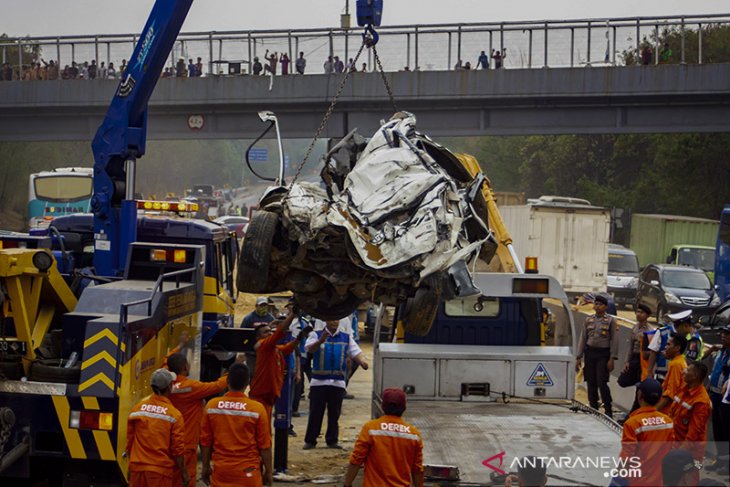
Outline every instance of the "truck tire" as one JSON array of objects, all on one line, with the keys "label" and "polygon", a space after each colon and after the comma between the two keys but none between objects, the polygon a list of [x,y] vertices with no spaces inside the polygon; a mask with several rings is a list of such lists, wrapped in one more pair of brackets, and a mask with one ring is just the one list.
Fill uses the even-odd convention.
[{"label": "truck tire", "polygon": [[442,281],[438,278],[434,276],[426,278],[413,297],[406,300],[403,307],[402,321],[405,331],[411,334],[419,336],[424,336],[428,334],[436,317],[441,300],[442,292]]},{"label": "truck tire", "polygon": [[9,380],[19,380],[23,377],[24,373],[23,367],[21,361],[0,361],[0,379]]},{"label": "truck tire", "polygon": [[264,293],[268,291],[270,259],[273,242],[278,223],[278,216],[274,213],[266,211],[260,211],[255,213],[247,229],[241,248],[238,264],[236,285],[239,292],[254,293]]},{"label": "truck tire", "polygon": [[80,362],[74,366],[69,368],[65,367],[67,360],[61,359],[43,359],[35,361],[31,365],[29,375],[30,380],[42,382],[78,384],[80,376]]}]

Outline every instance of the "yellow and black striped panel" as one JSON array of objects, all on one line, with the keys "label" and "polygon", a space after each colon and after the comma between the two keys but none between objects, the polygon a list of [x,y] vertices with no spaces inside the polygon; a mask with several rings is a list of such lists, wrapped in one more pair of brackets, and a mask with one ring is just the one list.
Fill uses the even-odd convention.
[{"label": "yellow and black striped panel", "polygon": [[53,405],[64,437],[69,457],[75,459],[88,459],[110,461],[115,461],[116,457],[113,445],[117,442],[117,431],[90,430],[71,428],[70,423],[70,411],[96,411],[111,412],[117,416],[117,400],[111,400],[100,402],[96,397],[74,397],[52,396]]},{"label": "yellow and black striped panel", "polygon": [[98,323],[91,321],[87,323],[81,368],[81,373],[78,391],[84,396],[105,397],[114,397],[118,384],[118,357],[123,356],[125,345],[119,338],[118,333],[119,324],[115,323]]}]

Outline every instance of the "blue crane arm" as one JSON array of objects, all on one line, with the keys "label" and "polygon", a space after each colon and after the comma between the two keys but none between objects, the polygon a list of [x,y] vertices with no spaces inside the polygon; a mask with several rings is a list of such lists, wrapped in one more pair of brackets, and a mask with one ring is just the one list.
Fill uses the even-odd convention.
[{"label": "blue crane arm", "polygon": [[92,200],[95,240],[94,263],[97,275],[110,276],[120,275],[124,269],[128,244],[136,239],[136,205],[134,201],[134,162],[145,154],[148,103],[167,59],[192,4],[193,0],[156,0],[152,10],[105,117],[92,142],[94,157],[94,195]]}]

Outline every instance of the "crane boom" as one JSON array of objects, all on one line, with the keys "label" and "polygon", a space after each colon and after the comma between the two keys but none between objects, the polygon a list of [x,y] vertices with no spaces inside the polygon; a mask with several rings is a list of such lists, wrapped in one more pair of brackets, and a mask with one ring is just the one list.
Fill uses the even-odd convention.
[{"label": "crane boom", "polygon": [[134,195],[135,161],[145,154],[148,103],[167,59],[192,4],[193,0],[157,0],[151,12],[105,117],[92,142],[94,157],[94,194],[92,201],[95,240],[94,263],[97,274],[107,276],[120,275],[124,269],[128,244],[136,239],[136,209]]}]

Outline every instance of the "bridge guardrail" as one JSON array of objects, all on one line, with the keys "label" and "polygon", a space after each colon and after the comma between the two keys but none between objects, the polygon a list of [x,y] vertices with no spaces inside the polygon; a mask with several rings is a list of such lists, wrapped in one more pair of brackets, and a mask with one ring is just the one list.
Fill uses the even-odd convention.
[{"label": "bridge guardrail", "polygon": [[[478,55],[483,50],[489,56],[493,49],[506,52],[504,66],[508,68],[528,68],[588,66],[598,64],[623,65],[622,53],[633,53],[637,58],[642,46],[649,45],[652,49],[652,64],[659,64],[663,48],[660,44],[661,35],[669,29],[678,33],[680,45],[674,47],[674,61],[704,63],[703,48],[706,43],[702,35],[709,28],[720,26],[730,27],[730,13],[724,14],[645,17],[602,19],[587,19],[386,26],[380,28],[379,51],[387,71],[408,70],[451,70],[459,59],[477,69]],[[360,29],[323,28],[319,29],[259,30],[181,33],[170,55],[170,66],[174,67],[178,59],[205,59],[206,75],[221,74],[219,70],[225,63],[236,61],[244,66],[243,73],[251,73],[253,59],[257,56],[264,65],[265,51],[286,53],[291,61],[289,72],[294,72],[294,61],[301,51],[307,60],[306,73],[323,73],[322,64],[328,56],[340,56],[346,66],[360,45]],[[99,35],[9,38],[0,40],[0,60],[22,67],[33,59],[33,50],[38,50],[38,57],[55,58],[59,66],[81,61],[112,62],[119,66],[121,60],[128,59],[139,34]],[[373,56],[368,51],[367,60],[362,61],[368,71],[374,68]]]}]

